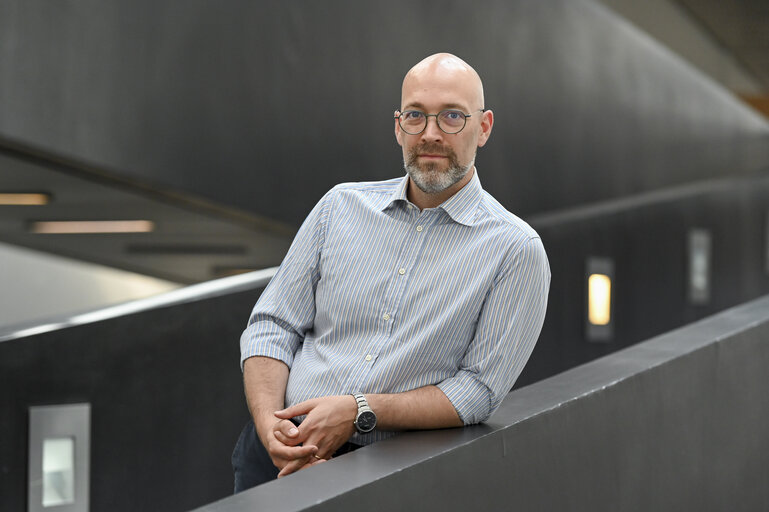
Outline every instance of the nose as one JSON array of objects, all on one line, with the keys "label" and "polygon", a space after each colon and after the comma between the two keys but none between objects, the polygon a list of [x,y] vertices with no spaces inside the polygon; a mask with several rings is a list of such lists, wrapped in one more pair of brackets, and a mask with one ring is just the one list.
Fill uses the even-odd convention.
[{"label": "nose", "polygon": [[432,116],[427,118],[427,124],[421,135],[422,141],[438,141],[442,140],[444,133],[438,126],[437,117]]}]

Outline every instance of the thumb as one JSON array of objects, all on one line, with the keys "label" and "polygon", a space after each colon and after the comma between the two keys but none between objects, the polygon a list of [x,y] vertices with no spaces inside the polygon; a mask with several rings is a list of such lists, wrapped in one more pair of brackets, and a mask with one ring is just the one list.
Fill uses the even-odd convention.
[{"label": "thumb", "polygon": [[309,400],[275,412],[274,414],[277,418],[284,419],[289,419],[298,416],[302,415],[307,414],[314,408],[314,400]]}]

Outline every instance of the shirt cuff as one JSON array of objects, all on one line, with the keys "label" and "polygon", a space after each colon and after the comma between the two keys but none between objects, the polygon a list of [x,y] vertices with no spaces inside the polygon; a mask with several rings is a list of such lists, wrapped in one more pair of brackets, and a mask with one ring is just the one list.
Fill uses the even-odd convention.
[{"label": "shirt cuff", "polygon": [[492,393],[487,386],[480,382],[472,372],[464,371],[459,371],[456,375],[441,382],[437,386],[447,397],[455,408],[459,417],[466,426],[484,421],[493,413],[491,397]]},{"label": "shirt cuff", "polygon": [[263,321],[251,324],[245,329],[240,339],[241,355],[241,370],[246,359],[257,356],[269,357],[283,362],[291,369],[294,357],[300,341],[294,336],[282,329],[274,323],[269,321]]}]

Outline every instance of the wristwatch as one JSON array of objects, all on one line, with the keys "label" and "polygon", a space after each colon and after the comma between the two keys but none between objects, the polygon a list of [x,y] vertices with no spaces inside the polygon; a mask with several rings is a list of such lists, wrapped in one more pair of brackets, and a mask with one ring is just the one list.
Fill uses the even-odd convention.
[{"label": "wristwatch", "polygon": [[367,401],[362,393],[355,393],[351,395],[356,399],[358,410],[354,423],[354,424],[358,433],[364,434],[373,431],[376,426],[377,420],[376,414],[373,411],[369,406]]}]

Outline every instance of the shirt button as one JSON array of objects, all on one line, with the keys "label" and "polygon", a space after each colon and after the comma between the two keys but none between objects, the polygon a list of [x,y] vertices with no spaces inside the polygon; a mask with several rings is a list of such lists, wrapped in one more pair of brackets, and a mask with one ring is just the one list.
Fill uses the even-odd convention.
[{"label": "shirt button", "polygon": [[404,275],[406,273],[406,269],[404,268],[400,268],[398,271],[399,275]]},{"label": "shirt button", "polygon": [[370,355],[366,355],[365,360],[365,361],[370,362],[372,360],[372,356],[369,354]]},{"label": "shirt button", "polygon": [[417,231],[419,232],[423,231],[423,227],[422,225],[418,225],[416,228]]},{"label": "shirt button", "polygon": [[391,317],[390,318],[390,314],[386,313],[385,313],[382,318],[384,319],[382,320],[389,321]]}]

